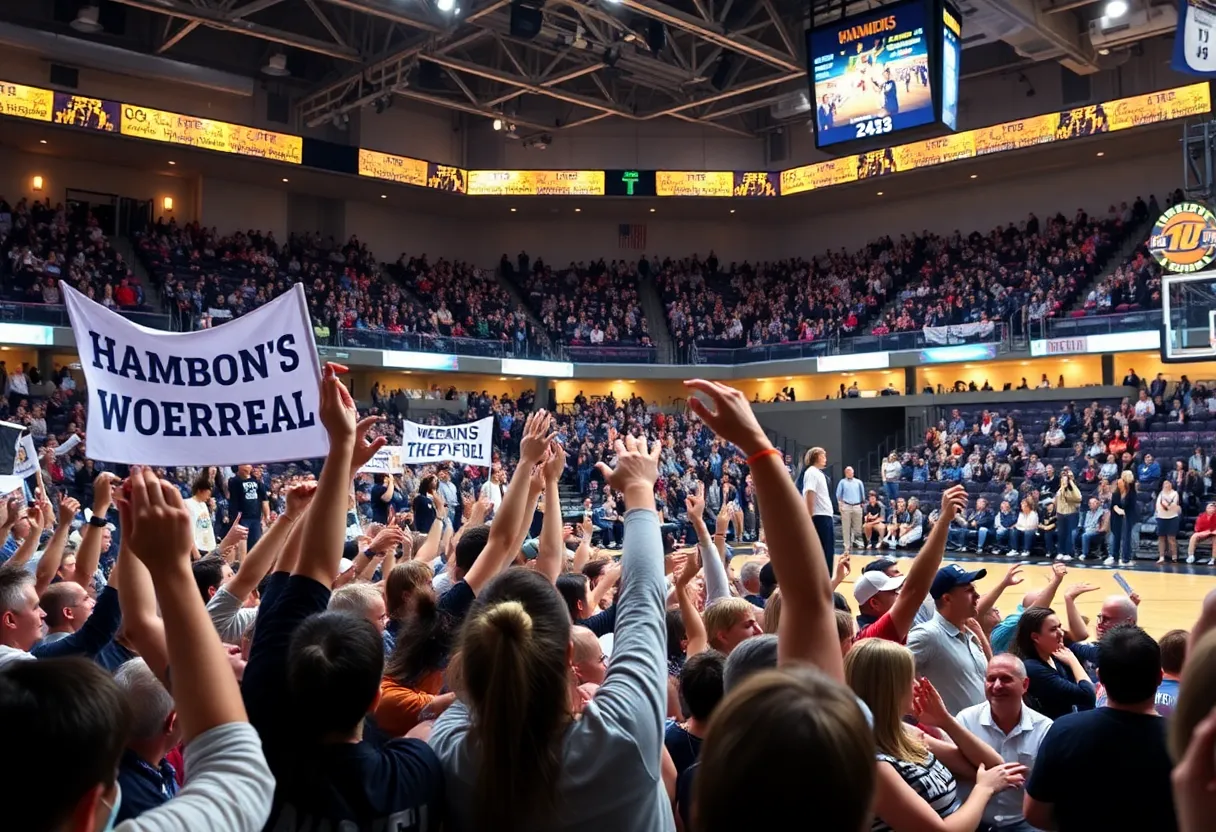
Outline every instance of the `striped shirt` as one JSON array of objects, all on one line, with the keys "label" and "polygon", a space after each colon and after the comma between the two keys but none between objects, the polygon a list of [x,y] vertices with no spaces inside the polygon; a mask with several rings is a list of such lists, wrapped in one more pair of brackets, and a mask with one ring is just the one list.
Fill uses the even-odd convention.
[{"label": "striped shirt", "polygon": [[[931,753],[924,765],[897,759],[883,753],[877,753],[877,760],[892,765],[901,777],[940,817],[945,818],[957,810],[961,804],[958,798],[956,781],[952,773]],[[872,832],[894,832],[893,828],[875,815],[870,828]]]}]

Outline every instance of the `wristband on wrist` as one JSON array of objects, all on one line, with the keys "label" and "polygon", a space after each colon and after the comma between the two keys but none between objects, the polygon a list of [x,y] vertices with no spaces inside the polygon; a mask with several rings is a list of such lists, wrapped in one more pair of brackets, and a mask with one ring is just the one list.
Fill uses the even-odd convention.
[{"label": "wristband on wrist", "polygon": [[770,455],[781,457],[781,453],[777,448],[769,447],[757,452],[746,459],[746,463],[750,468],[759,460],[765,456]]},{"label": "wristband on wrist", "polygon": [[104,516],[94,514],[88,521],[89,525],[100,528],[105,528],[108,524],[108,522]]}]

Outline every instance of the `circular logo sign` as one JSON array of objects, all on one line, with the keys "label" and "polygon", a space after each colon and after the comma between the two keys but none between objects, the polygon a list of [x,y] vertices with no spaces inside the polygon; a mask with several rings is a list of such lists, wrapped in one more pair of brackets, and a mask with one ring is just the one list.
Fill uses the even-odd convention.
[{"label": "circular logo sign", "polygon": [[1199,203],[1181,202],[1165,211],[1154,226],[1148,245],[1150,251],[1165,270],[1184,273],[1198,272],[1208,266],[1216,257],[1216,215]]}]

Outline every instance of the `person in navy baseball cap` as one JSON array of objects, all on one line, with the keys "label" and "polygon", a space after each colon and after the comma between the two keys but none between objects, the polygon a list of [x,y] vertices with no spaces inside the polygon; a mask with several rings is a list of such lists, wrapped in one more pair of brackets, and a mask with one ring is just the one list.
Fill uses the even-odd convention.
[{"label": "person in navy baseball cap", "polygon": [[945,594],[957,587],[971,584],[978,580],[983,579],[986,575],[986,569],[981,569],[973,571],[968,571],[958,564],[953,564],[939,569],[930,589],[930,595],[936,601],[940,600]]}]

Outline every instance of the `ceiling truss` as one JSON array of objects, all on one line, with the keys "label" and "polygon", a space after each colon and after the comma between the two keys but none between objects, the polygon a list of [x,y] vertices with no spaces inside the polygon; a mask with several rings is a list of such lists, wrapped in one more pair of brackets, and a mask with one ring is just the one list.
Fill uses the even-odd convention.
[{"label": "ceiling truss", "polygon": [[[569,129],[611,117],[640,122],[670,117],[738,136],[755,136],[761,120],[748,116],[772,103],[775,89],[805,77],[804,59],[775,0],[675,0],[681,7],[655,0],[547,0],[540,33],[530,40],[511,36],[511,0],[466,0],[474,5],[455,18],[439,12],[425,0],[116,0],[120,4],[167,16],[156,52],[167,53],[201,27],[264,40],[282,49],[309,52],[331,60],[330,79],[308,91],[297,103],[302,121],[310,125],[338,122],[352,110],[397,96],[489,118],[501,118],[533,132]],[[651,36],[662,31],[662,49],[651,50]]]}]

